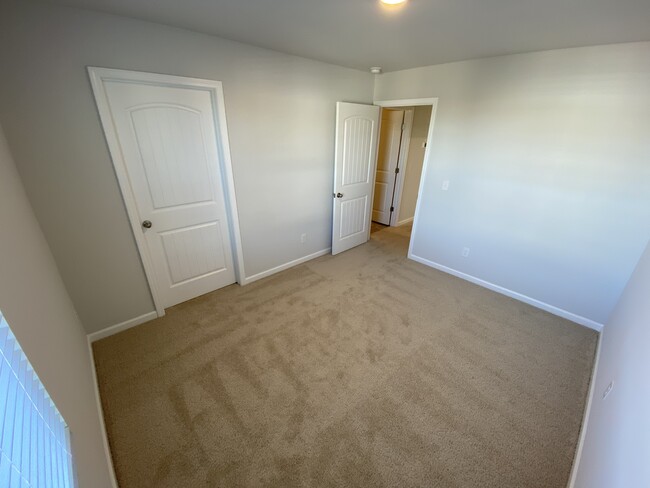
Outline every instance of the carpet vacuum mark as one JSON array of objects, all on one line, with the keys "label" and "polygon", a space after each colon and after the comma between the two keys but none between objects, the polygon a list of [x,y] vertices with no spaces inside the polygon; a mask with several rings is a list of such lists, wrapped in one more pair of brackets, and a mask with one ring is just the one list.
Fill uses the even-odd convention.
[{"label": "carpet vacuum mark", "polygon": [[408,228],[387,228],[373,234],[369,243],[336,256],[325,256],[244,287],[230,286],[167,310],[167,315],[93,344],[100,390],[114,463],[120,488],[269,487],[318,487],[565,488],[577,442],[597,341],[596,332],[407,259]]}]

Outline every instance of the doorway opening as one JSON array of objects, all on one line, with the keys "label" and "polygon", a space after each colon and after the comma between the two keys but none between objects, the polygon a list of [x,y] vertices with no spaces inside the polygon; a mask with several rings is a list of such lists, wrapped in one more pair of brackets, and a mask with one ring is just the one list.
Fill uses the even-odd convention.
[{"label": "doorway opening", "polygon": [[415,105],[413,106],[384,106],[381,110],[381,121],[378,142],[378,150],[372,212],[371,234],[392,227],[402,227],[410,235],[415,213],[426,150],[428,142],[433,105]]},{"label": "doorway opening", "polygon": [[[409,256],[413,245],[410,229],[412,223],[414,236],[418,234],[418,196],[422,191],[429,151],[428,143],[432,138],[433,125],[438,98],[423,98],[418,99],[376,101],[371,105],[337,101],[336,112],[332,232],[332,254],[335,255],[365,243],[371,238],[371,231],[383,225],[395,227],[394,232],[408,230]],[[395,156],[394,163],[383,158],[379,166],[379,179],[377,168],[381,111],[388,108],[400,110],[385,112],[398,121],[396,134],[384,128],[383,132],[389,135],[395,150],[388,148],[384,152]],[[416,115],[427,123],[418,124],[415,132],[413,125]],[[413,159],[413,164],[408,163],[411,151],[422,153]],[[399,114],[390,113],[402,111],[400,124]],[[373,210],[373,201],[378,203]],[[383,217],[383,223],[376,222]],[[423,111],[417,107],[426,107]]]}]

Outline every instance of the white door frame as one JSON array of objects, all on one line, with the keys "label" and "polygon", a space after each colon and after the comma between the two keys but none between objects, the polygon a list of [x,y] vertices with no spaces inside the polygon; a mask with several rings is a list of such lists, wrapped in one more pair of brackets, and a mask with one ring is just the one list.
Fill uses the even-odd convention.
[{"label": "white door frame", "polygon": [[221,169],[224,186],[223,190],[226,203],[226,207],[232,239],[232,248],[235,266],[235,275],[238,283],[242,284],[245,276],[240,228],[235,194],[235,190],[227,127],[222,83],[218,81],[134,71],[93,67],[87,67],[100,118],[127,212],[156,310],[158,317],[162,316],[166,313],[159,297],[152,258],[142,232],[134,193],[129,178],[125,162],[111,116],[110,108],[104,83],[105,81],[122,82],[137,82],[144,84],[200,90],[208,92],[211,97],[215,121],[217,145],[222,164]]},{"label": "white door frame", "polygon": [[[438,102],[438,97],[433,98],[400,99],[388,100],[382,100],[374,101],[373,104],[384,108],[425,106],[430,105],[432,109],[427,138],[427,145],[425,149],[423,165],[420,180],[413,223],[413,228],[412,235],[416,232],[418,225],[418,218],[420,207],[421,198],[426,172],[428,171],[431,143],[433,136],[434,125]],[[412,246],[413,240],[411,239],[409,243],[408,255],[411,256],[412,252]],[[398,204],[401,203],[401,190],[403,186],[403,178],[402,178],[399,196],[400,200]],[[404,174],[406,167],[404,165]],[[400,173],[403,171],[400,168]]]}]

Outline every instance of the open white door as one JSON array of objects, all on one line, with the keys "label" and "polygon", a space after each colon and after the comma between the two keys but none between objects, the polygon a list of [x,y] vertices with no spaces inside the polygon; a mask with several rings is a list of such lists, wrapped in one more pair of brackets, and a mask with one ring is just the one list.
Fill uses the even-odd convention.
[{"label": "open white door", "polygon": [[350,103],[338,102],[336,113],[335,165],[332,246],[332,254],[337,254],[368,241],[370,223],[377,148],[377,142],[380,108],[376,106]]},{"label": "open white door", "polygon": [[381,118],[381,133],[380,133],[374,197],[373,201],[372,220],[390,226],[393,209],[396,179],[403,133],[405,111],[400,109],[384,109]]}]

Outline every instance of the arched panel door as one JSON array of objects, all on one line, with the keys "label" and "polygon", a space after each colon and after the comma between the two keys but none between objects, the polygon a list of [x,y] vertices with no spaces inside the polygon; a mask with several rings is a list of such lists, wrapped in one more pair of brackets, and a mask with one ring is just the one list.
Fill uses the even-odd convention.
[{"label": "arched panel door", "polygon": [[336,129],[333,222],[332,245],[332,254],[336,254],[366,242],[369,238],[369,234],[377,149],[377,140],[379,121],[379,106],[337,102]]},{"label": "arched panel door", "polygon": [[139,244],[144,246],[143,260],[158,304],[165,308],[233,283],[236,279],[231,231],[225,193],[223,159],[215,110],[217,101],[211,90],[182,85],[182,80],[174,84],[143,82],[138,80],[112,79],[108,76],[101,79],[101,90],[108,110],[101,115],[107,133],[115,136],[116,144],[112,144],[111,151],[116,167],[122,168],[126,174],[120,180],[122,191],[134,204],[129,209],[133,227]]}]

